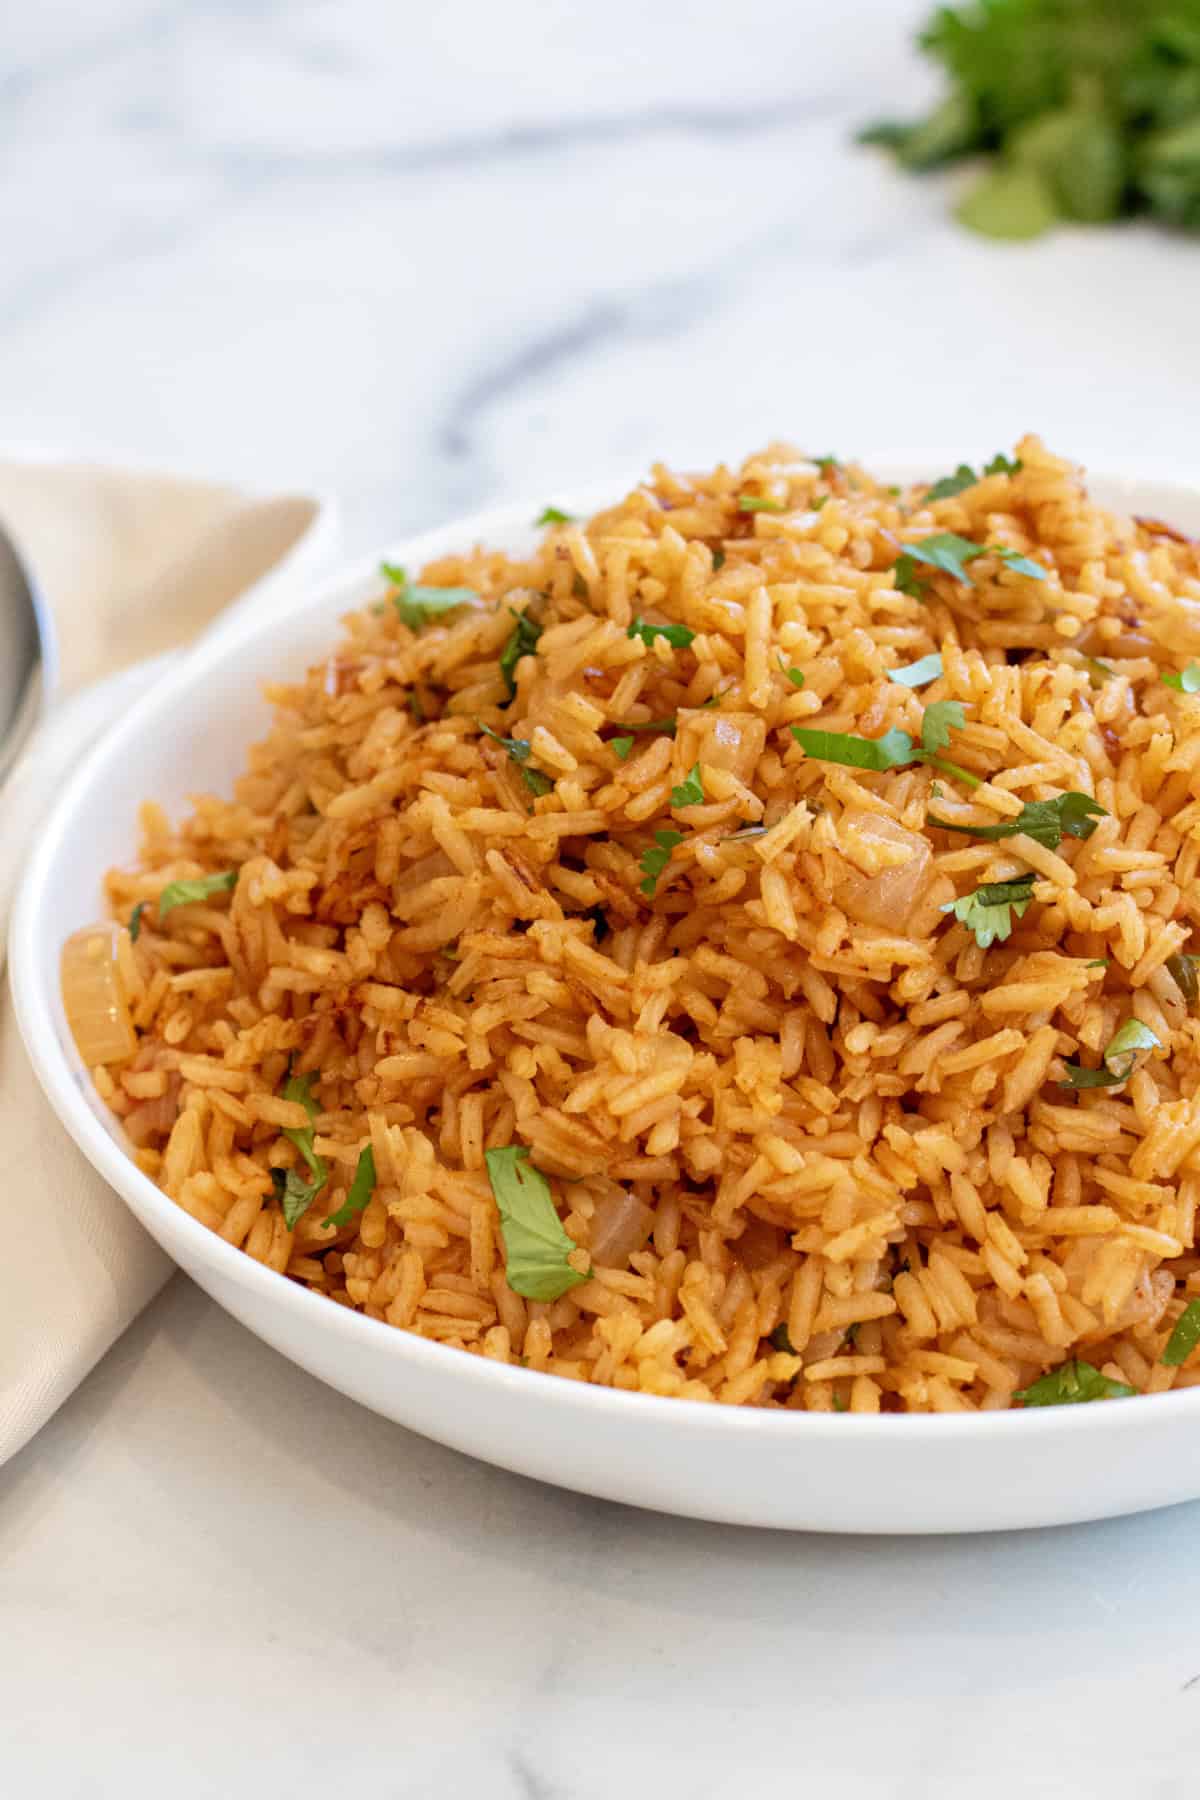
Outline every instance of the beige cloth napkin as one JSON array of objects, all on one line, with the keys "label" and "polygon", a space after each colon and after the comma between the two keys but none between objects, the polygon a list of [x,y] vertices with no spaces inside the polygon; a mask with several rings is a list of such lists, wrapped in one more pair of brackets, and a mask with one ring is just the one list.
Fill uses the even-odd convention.
[{"label": "beige cloth napkin", "polygon": [[[56,462],[0,459],[0,519],[26,555],[50,608],[59,641],[61,678],[45,723],[0,794],[0,929],[11,877],[65,774],[109,721],[121,714],[162,665],[161,653],[192,639],[222,607],[224,619],[248,607],[284,607],[330,546],[334,528],[329,509],[300,495],[253,500],[229,487],[170,476]],[[17,1451],[46,1421],[166,1280],[172,1265],[72,1143],[41,1093],[18,1032],[6,979],[0,986],[0,1133],[8,1174],[0,1193],[0,1463]]]}]

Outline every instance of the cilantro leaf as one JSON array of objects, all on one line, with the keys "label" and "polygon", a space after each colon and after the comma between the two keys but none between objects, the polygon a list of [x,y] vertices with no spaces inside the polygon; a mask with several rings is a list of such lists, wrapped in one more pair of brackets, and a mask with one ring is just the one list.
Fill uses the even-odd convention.
[{"label": "cilantro leaf", "polygon": [[140,933],[142,916],[149,902],[140,900],[134,907],[132,911],[128,928],[131,942],[137,942]]},{"label": "cilantro leaf", "polygon": [[[291,1230],[328,1181],[328,1167],[314,1149],[315,1133],[311,1124],[303,1128],[283,1127],[283,1134],[298,1150],[312,1177],[312,1182],[306,1184],[295,1170],[287,1170],[281,1202],[285,1224]],[[283,1090],[283,1099],[302,1105],[312,1121],[316,1118],[320,1110],[312,1096],[311,1089],[316,1074],[309,1073],[302,1076],[289,1076]]]},{"label": "cilantro leaf", "polygon": [[590,1278],[570,1266],[566,1258],[578,1247],[562,1227],[546,1177],[530,1163],[528,1148],[517,1144],[485,1152],[488,1177],[499,1213],[506,1260],[506,1280],[512,1291],[534,1301],[553,1301]]},{"label": "cilantro leaf", "polygon": [[677,719],[673,716],[642,722],[618,722],[618,729],[627,733],[660,732],[674,738],[677,731]]},{"label": "cilantro leaf", "polygon": [[1178,953],[1168,958],[1165,965],[1166,970],[1172,977],[1189,1009],[1194,1009],[1200,996],[1200,976],[1197,971],[1198,957],[1185,953]]},{"label": "cilantro leaf", "polygon": [[1020,459],[1010,459],[1003,453],[997,453],[983,468],[983,476],[989,476],[999,474],[1014,475],[1020,472],[1023,466]]},{"label": "cilantro leaf", "polygon": [[896,684],[915,689],[942,677],[944,673],[943,661],[940,653],[935,652],[909,665],[886,671],[887,679]]},{"label": "cilantro leaf", "polygon": [[1135,1391],[1131,1386],[1108,1378],[1092,1365],[1080,1359],[1071,1359],[1043,1376],[1026,1388],[1015,1392],[1013,1398],[1030,1407],[1083,1403],[1133,1395]]},{"label": "cilantro leaf", "polygon": [[1071,1089],[1116,1086],[1125,1082],[1132,1073],[1140,1053],[1162,1046],[1156,1034],[1138,1020],[1130,1019],[1121,1026],[1104,1050],[1102,1068],[1090,1070],[1068,1061],[1065,1066],[1068,1077],[1058,1085]]},{"label": "cilantro leaf", "polygon": [[1064,835],[1085,839],[1092,836],[1099,816],[1107,816],[1107,810],[1094,798],[1076,791],[1071,791],[1052,800],[1024,803],[1020,815],[996,824],[985,826],[955,824],[928,813],[926,821],[928,825],[989,841],[997,841],[1018,834],[1028,835],[1050,850],[1057,850]]},{"label": "cilantro leaf", "polygon": [[626,635],[629,640],[639,636],[646,646],[650,648],[655,638],[663,638],[675,648],[685,648],[691,644],[696,634],[682,624],[673,624],[664,626],[646,622],[638,615],[627,629]]},{"label": "cilantro leaf", "polygon": [[926,599],[928,591],[927,585],[916,577],[916,562],[910,554],[903,554],[897,559],[893,569],[895,587],[897,591],[921,600]]},{"label": "cilantro leaf", "polygon": [[1030,874],[982,885],[971,893],[941,907],[942,913],[951,913],[974,933],[978,946],[987,949],[994,942],[1008,940],[1012,927],[1012,916],[1023,917],[1032,898],[1034,876]]},{"label": "cilantro leaf", "polygon": [[535,527],[540,528],[572,522],[575,516],[552,505],[547,505],[535,521]]},{"label": "cilantro leaf", "polygon": [[197,903],[234,888],[238,877],[238,870],[229,870],[220,873],[198,878],[175,881],[166,885],[158,897],[157,908],[159,923],[175,906]]},{"label": "cilantro leaf", "polygon": [[524,656],[535,653],[543,629],[525,613],[518,613],[511,607],[511,613],[516,623],[501,653],[499,666],[506,685],[509,701],[516,695],[515,671],[518,663]]},{"label": "cilantro leaf", "polygon": [[812,459],[816,464],[822,476],[827,479],[841,467],[839,459],[830,453]]},{"label": "cilantro leaf", "polygon": [[775,1350],[791,1355],[797,1354],[790,1338],[786,1323],[779,1323],[768,1336],[768,1341]]},{"label": "cilantro leaf", "polygon": [[669,863],[673,849],[683,841],[683,834],[673,830],[659,830],[654,833],[657,847],[648,849],[643,852],[639,865],[645,878],[639,885],[642,893],[651,898],[656,890],[657,881]]},{"label": "cilantro leaf", "polygon": [[950,576],[957,581],[968,584],[970,580],[964,565],[968,562],[985,554],[985,548],[954,533],[939,533],[905,545],[903,553],[914,561],[931,567]]},{"label": "cilantro leaf", "polygon": [[1084,655],[1083,661],[1089,672],[1092,686],[1097,687],[1114,677],[1116,672],[1106,663],[1098,659]]},{"label": "cilantro leaf", "polygon": [[1200,692],[1200,665],[1191,661],[1183,671],[1162,674],[1163,683],[1174,690],[1189,694]]},{"label": "cilantro leaf", "polygon": [[635,739],[631,736],[623,736],[609,740],[610,746],[621,761],[627,759],[633,747]]},{"label": "cilantro leaf", "polygon": [[779,513],[786,511],[786,504],[773,498],[762,496],[740,495],[738,499],[738,511],[745,514],[758,512]]},{"label": "cilantro leaf", "polygon": [[941,478],[928,489],[924,497],[927,502],[933,502],[954,496],[977,483],[978,477],[969,465],[960,464],[954,474]]},{"label": "cilantro leaf", "polygon": [[530,741],[504,737],[497,733],[488,726],[480,722],[480,730],[507,751],[509,757],[517,766],[523,781],[530,792],[539,797],[551,791],[554,785],[553,780],[540,771],[525,766],[531,754],[531,745]]},{"label": "cilantro leaf", "polygon": [[891,730],[878,739],[870,739],[850,734],[791,726],[791,733],[810,758],[868,770],[881,771],[902,766],[914,760],[917,747],[908,733],[898,729]]},{"label": "cilantro leaf", "polygon": [[939,701],[926,707],[923,712],[921,732],[922,749],[929,754],[949,746],[950,731],[962,731],[965,726],[964,704],[957,701]]},{"label": "cilantro leaf", "polygon": [[805,675],[798,667],[789,666],[781,655],[778,660],[780,669],[787,679],[795,688],[800,689],[805,686]]},{"label": "cilantro leaf", "polygon": [[360,1153],[351,1185],[344,1205],[323,1220],[325,1226],[343,1227],[355,1216],[365,1210],[373,1194],[376,1182],[376,1169],[373,1148],[369,1143]]},{"label": "cilantro leaf", "polygon": [[1006,546],[988,546],[987,553],[997,557],[1013,572],[1038,580],[1047,580],[1050,574],[1041,564]]},{"label": "cilantro leaf", "polygon": [[671,789],[670,802],[671,808],[682,808],[703,803],[705,797],[703,787],[699,761],[692,766],[684,782]]},{"label": "cilantro leaf", "polygon": [[435,615],[479,602],[480,597],[476,591],[467,587],[438,588],[410,583],[403,567],[386,562],[380,564],[380,571],[393,587],[391,598],[401,621],[413,631],[418,631]]},{"label": "cilantro leaf", "polygon": [[1191,1299],[1176,1322],[1160,1360],[1162,1364],[1173,1367],[1182,1365],[1200,1342],[1200,1299]]},{"label": "cilantro leaf", "polygon": [[719,546],[712,554],[712,572],[716,573],[723,567],[727,559],[725,550]]}]

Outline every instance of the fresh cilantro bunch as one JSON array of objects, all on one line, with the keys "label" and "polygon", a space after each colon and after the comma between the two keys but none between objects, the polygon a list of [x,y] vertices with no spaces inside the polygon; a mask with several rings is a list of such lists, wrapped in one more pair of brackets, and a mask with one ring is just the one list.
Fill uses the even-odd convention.
[{"label": "fresh cilantro bunch", "polygon": [[922,48],[943,65],[950,82],[948,94],[926,119],[878,124],[862,133],[862,141],[884,144],[908,170],[924,170],[982,152],[994,153],[996,161],[959,203],[958,218],[973,229],[999,238],[1032,238],[1062,219],[1096,224],[1141,211],[1181,229],[1200,230],[1200,0],[974,0],[974,4],[939,8],[918,38]]}]

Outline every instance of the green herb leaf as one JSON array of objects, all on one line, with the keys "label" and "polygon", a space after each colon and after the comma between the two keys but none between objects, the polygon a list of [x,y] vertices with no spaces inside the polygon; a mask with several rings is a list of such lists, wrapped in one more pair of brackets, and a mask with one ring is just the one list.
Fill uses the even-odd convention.
[{"label": "green herb leaf", "polygon": [[798,667],[789,666],[781,655],[778,660],[780,669],[790,683],[797,689],[802,689],[805,685],[805,675]]},{"label": "green herb leaf", "polygon": [[818,468],[822,476],[828,480],[841,466],[839,459],[832,454],[826,454],[812,459]]},{"label": "green herb leaf", "polygon": [[[296,1146],[313,1180],[306,1184],[294,1169],[286,1173],[281,1201],[285,1225],[291,1230],[327,1182],[329,1170],[323,1159],[315,1153],[315,1134],[312,1125],[304,1128],[283,1128],[283,1135]],[[283,1090],[283,1099],[302,1105],[311,1120],[316,1118],[320,1110],[312,1096],[311,1089],[316,1074],[309,1073],[302,1076],[289,1076]]]},{"label": "green herb leaf", "polygon": [[1006,941],[1011,933],[1013,915],[1022,918],[1032,898],[1034,878],[1032,874],[993,883],[983,884],[971,893],[941,907],[942,913],[951,913],[974,933],[978,946],[986,949],[996,941]]},{"label": "green herb leaf", "polygon": [[724,566],[727,559],[725,550],[719,547],[712,553],[712,569],[713,573],[717,572]]},{"label": "green herb leaf", "polygon": [[1121,1026],[1104,1050],[1102,1068],[1090,1070],[1068,1061],[1065,1065],[1067,1077],[1059,1086],[1074,1089],[1116,1086],[1125,1082],[1132,1073],[1141,1053],[1160,1047],[1160,1041],[1153,1031],[1136,1019],[1129,1019]]},{"label": "green herb leaf", "polygon": [[1200,1342],[1200,1299],[1191,1299],[1175,1324],[1160,1360],[1162,1364],[1174,1367],[1182,1365]]},{"label": "green herb leaf", "polygon": [[552,505],[547,505],[534,523],[536,527],[540,528],[573,522],[574,516]]},{"label": "green herb leaf", "polygon": [[739,495],[738,500],[738,511],[745,514],[761,512],[772,513],[781,513],[787,510],[785,503],[770,497],[746,495]]},{"label": "green herb leaf", "polygon": [[699,761],[692,766],[683,783],[671,789],[670,802],[672,808],[682,808],[703,803],[705,797],[703,788]]},{"label": "green herb leaf", "polygon": [[1115,671],[1106,663],[1098,659],[1084,655],[1083,660],[1090,674],[1092,687],[1097,687],[1115,676]]},{"label": "green herb leaf", "polygon": [[642,722],[619,722],[619,730],[628,733],[636,733],[651,732],[664,734],[674,738],[677,731],[677,719],[673,716]]},{"label": "green herb leaf", "polygon": [[609,739],[610,746],[621,761],[627,760],[635,741],[632,735]]},{"label": "green herb leaf", "polygon": [[1176,673],[1164,673],[1162,677],[1163,683],[1174,690],[1188,694],[1200,693],[1200,665],[1191,661],[1183,671]]},{"label": "green herb leaf", "polygon": [[835,1390],[832,1395],[832,1408],[835,1413],[846,1413],[849,1409],[849,1405],[846,1399]]},{"label": "green herb leaf", "polygon": [[323,1220],[325,1226],[343,1227],[366,1208],[373,1194],[376,1182],[376,1171],[373,1147],[367,1144],[360,1153],[351,1185],[344,1205]]},{"label": "green herb leaf", "polygon": [[968,562],[985,554],[985,548],[954,533],[939,533],[906,545],[903,552],[914,561],[931,567],[950,576],[958,582],[969,584],[970,580],[964,565]]},{"label": "green herb leaf", "polygon": [[998,453],[983,467],[983,475],[988,476],[999,474],[1014,475],[1020,472],[1023,466],[1021,459],[1010,459],[1003,453]]},{"label": "green herb leaf", "polygon": [[659,830],[654,833],[657,847],[648,849],[643,852],[639,865],[645,878],[639,885],[642,893],[651,898],[656,890],[657,881],[669,863],[673,849],[683,841],[683,834],[672,830]]},{"label": "green herb leaf", "polygon": [[1071,791],[1052,800],[1026,803],[1017,817],[990,826],[960,825],[929,814],[926,820],[928,825],[988,841],[998,841],[1017,834],[1028,835],[1048,849],[1057,851],[1064,835],[1085,839],[1093,834],[1099,816],[1107,816],[1107,810],[1091,797],[1076,791]]},{"label": "green herb leaf", "polygon": [[781,1321],[768,1336],[768,1341],[775,1350],[791,1355],[796,1355],[797,1353],[790,1339],[786,1323]]},{"label": "green herb leaf", "polygon": [[166,915],[177,906],[201,902],[235,887],[238,876],[237,870],[230,870],[199,878],[181,880],[170,883],[160,893],[157,903],[157,911],[160,924]]},{"label": "green herb leaf", "polygon": [[1052,193],[1040,174],[1034,168],[1002,168],[983,176],[956,207],[956,216],[961,223],[982,235],[1005,240],[1024,241],[1037,237],[1054,224],[1058,216]]},{"label": "green herb leaf", "polygon": [[815,512],[819,512],[827,503],[832,496],[828,494],[822,493],[813,496],[810,501],[808,510]]},{"label": "green herb leaf", "polygon": [[501,653],[499,664],[510,700],[516,695],[515,671],[518,663],[524,656],[535,653],[543,629],[525,613],[518,614],[515,609],[509,608],[516,623]]},{"label": "green herb leaf", "polygon": [[965,712],[963,703],[956,701],[940,701],[925,707],[922,718],[921,737],[922,750],[930,754],[948,746],[951,731],[962,731],[965,726]]},{"label": "green herb leaf", "polygon": [[413,631],[418,631],[435,615],[479,602],[480,597],[475,590],[465,587],[440,588],[410,583],[403,567],[384,562],[380,566],[381,573],[394,587],[390,597],[402,622]]},{"label": "green herb leaf", "polygon": [[488,1176],[499,1213],[506,1258],[506,1279],[511,1290],[530,1300],[551,1302],[590,1278],[570,1266],[566,1258],[578,1247],[562,1227],[547,1180],[530,1162],[528,1148],[514,1145],[485,1152]]},{"label": "green herb leaf", "polygon": [[877,740],[848,734],[791,726],[791,733],[810,758],[868,770],[881,771],[899,767],[914,760],[917,750],[913,740],[905,731],[893,729]]},{"label": "green herb leaf", "polygon": [[1133,1395],[1135,1391],[1131,1386],[1108,1378],[1092,1365],[1080,1359],[1072,1359],[1046,1374],[1026,1388],[1015,1392],[1013,1398],[1030,1407],[1083,1403]]},{"label": "green herb leaf", "polygon": [[997,557],[1013,572],[1038,580],[1048,579],[1049,573],[1041,564],[1008,547],[1002,546],[988,546],[988,553]]},{"label": "green herb leaf", "polygon": [[505,749],[510,759],[517,765],[523,781],[530,792],[539,797],[551,791],[554,785],[553,780],[540,771],[525,766],[531,754],[531,743],[527,740],[520,740],[502,736],[480,721],[480,730]]},{"label": "green herb leaf", "polygon": [[887,679],[895,684],[915,689],[942,677],[944,673],[943,660],[940,653],[934,652],[910,665],[886,671]]},{"label": "green herb leaf", "polygon": [[895,590],[923,601],[927,598],[928,592],[927,584],[919,580],[915,574],[916,564],[912,555],[902,554],[893,566]]},{"label": "green herb leaf", "polygon": [[640,637],[646,646],[650,647],[656,638],[663,638],[675,648],[685,648],[691,644],[696,634],[681,624],[674,624],[665,626],[644,622],[639,615],[628,628],[626,634],[629,639]]},{"label": "green herb leaf", "polygon": [[142,916],[149,902],[140,900],[134,907],[132,911],[128,928],[131,942],[137,942],[140,933]]},{"label": "green herb leaf", "polygon": [[929,488],[923,498],[930,503],[954,496],[977,483],[978,479],[973,469],[965,464],[960,464],[954,474],[940,479]]},{"label": "green herb leaf", "polygon": [[1194,1010],[1200,995],[1200,978],[1197,971],[1198,957],[1184,953],[1178,953],[1168,958],[1165,965],[1168,972],[1172,977],[1189,1009]]}]

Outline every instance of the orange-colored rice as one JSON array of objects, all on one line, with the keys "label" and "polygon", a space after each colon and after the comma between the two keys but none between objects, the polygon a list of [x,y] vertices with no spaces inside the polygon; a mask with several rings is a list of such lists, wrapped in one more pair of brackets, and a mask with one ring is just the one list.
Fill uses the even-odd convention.
[{"label": "orange-colored rice", "polygon": [[[1026,439],[1017,475],[995,474],[936,504],[777,446],[738,469],[683,476],[661,468],[610,512],[548,530],[527,560],[483,549],[426,568],[425,582],[470,585],[484,601],[410,632],[387,603],[351,616],[329,660],[270,689],[276,720],[229,801],[205,796],[178,827],[147,806],[141,867],[109,877],[115,915],[148,901],[137,943],[120,945],[138,1052],[96,1075],[149,1172],[181,1206],[252,1257],[373,1318],[478,1355],[629,1390],[797,1410],[1002,1409],[1028,1381],[1076,1354],[1144,1393],[1200,1381],[1200,1368],[1159,1361],[1172,1325],[1200,1283],[1193,1228],[1200,1189],[1200,1038],[1166,961],[1188,947],[1200,902],[1200,702],[1159,679],[1200,649],[1200,558],[1166,526],[1111,516],[1090,502],[1076,470]],[[526,1144],[587,1267],[595,1220],[629,1190],[649,1208],[650,1239],[553,1303],[526,1302],[509,1288],[484,1149]],[[787,727],[918,734],[925,704],[962,701],[967,723],[945,754],[985,781],[973,790],[922,765],[873,774],[807,758]],[[1027,802],[1082,789],[1107,809],[1092,837],[1049,850],[1025,836],[987,843],[926,825],[933,781],[941,817],[1001,822]],[[288,1062],[316,1077],[317,1149],[332,1168],[328,1194],[288,1231],[269,1174],[298,1160],[282,1129],[305,1121],[280,1095]],[[926,567],[928,600],[896,591],[893,567],[902,544],[945,530],[1033,555],[1051,574],[1035,581],[984,555],[965,586]],[[985,950],[942,906],[975,886],[1031,869],[1036,896],[1009,939]],[[1162,1043],[1122,1087],[1073,1093],[1059,1086],[1065,1057],[1092,1063],[1127,1017],[1149,1025]],[[157,919],[152,903],[168,880],[238,867],[236,891]],[[342,1230],[324,1226],[369,1141],[379,1182],[366,1211]],[[521,611],[543,626],[508,707],[498,658]],[[683,835],[651,897],[641,892],[641,855],[667,827]],[[554,784],[538,798],[482,724],[532,744],[529,764]],[[941,650],[945,675],[916,693],[884,671]],[[634,615],[691,628],[686,648],[626,635]],[[614,725],[670,717],[678,735],[639,731],[626,761],[613,752]],[[704,802],[673,810],[669,794],[700,763]],[[916,862],[921,880],[889,898],[888,877]]]}]

